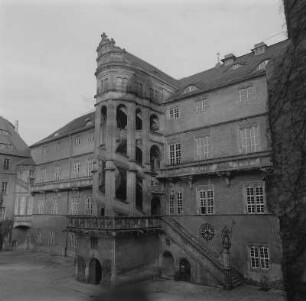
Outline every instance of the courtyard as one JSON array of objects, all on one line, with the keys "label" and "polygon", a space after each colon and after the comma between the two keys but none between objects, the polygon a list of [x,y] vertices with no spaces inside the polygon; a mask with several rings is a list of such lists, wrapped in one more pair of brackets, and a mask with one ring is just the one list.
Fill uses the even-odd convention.
[{"label": "courtyard", "polygon": [[131,300],[135,301],[139,300],[166,301],[196,300],[219,301],[257,300],[278,301],[284,300],[282,292],[277,290],[261,291],[258,287],[247,285],[241,286],[231,291],[226,291],[222,289],[207,287],[191,284],[191,283],[157,279],[144,282],[136,286],[131,286],[108,292],[99,286],[81,283],[77,282],[74,278],[74,272],[73,259],[48,254],[39,252],[23,251],[16,251],[14,252],[4,252],[0,253],[0,301],[46,301],[50,300],[65,301],[83,301],[114,300],[118,301],[123,300],[127,301]]}]

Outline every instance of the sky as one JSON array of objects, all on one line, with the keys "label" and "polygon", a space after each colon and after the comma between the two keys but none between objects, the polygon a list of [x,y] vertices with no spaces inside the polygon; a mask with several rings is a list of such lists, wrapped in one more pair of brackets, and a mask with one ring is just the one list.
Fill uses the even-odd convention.
[{"label": "sky", "polygon": [[96,85],[94,73],[96,68],[96,50],[103,32],[115,39],[117,45],[152,64],[173,77],[179,79],[213,67],[217,62],[217,52],[223,57],[230,52],[238,56],[249,52],[255,44],[263,41],[268,45],[286,39],[286,29],[281,0],[122,0],[0,0],[0,115],[14,123],[18,120],[20,134],[27,144],[31,145],[52,133],[73,119],[94,109]]}]

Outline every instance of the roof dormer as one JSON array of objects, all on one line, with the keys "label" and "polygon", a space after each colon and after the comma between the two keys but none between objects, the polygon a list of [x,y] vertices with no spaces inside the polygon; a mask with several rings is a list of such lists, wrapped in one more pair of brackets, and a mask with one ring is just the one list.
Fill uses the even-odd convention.
[{"label": "roof dormer", "polygon": [[267,46],[264,42],[260,42],[260,43],[254,45],[254,49],[252,49],[252,52],[256,55],[258,55],[266,52]]},{"label": "roof dormer", "polygon": [[224,67],[225,66],[233,65],[234,64],[236,60],[236,56],[232,53],[225,55],[223,60],[222,58],[222,62],[224,63]]}]

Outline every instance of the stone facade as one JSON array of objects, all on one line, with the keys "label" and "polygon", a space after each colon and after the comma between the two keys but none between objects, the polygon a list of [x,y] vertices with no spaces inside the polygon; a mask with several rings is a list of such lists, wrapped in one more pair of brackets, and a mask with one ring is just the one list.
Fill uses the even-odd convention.
[{"label": "stone facade", "polygon": [[30,147],[36,164],[35,180],[32,190],[34,205],[31,233],[36,248],[50,250],[76,256],[76,275],[79,280],[94,283],[106,283],[158,276],[230,288],[241,283],[242,279],[254,283],[267,283],[271,286],[280,287],[282,282],[281,263],[281,247],[278,220],[267,209],[265,197],[265,179],[267,171],[271,168],[271,152],[268,127],[267,88],[265,69],[269,59],[279,55],[287,45],[286,41],[267,47],[264,43],[256,44],[252,52],[240,57],[228,55],[212,69],[180,80],[174,79],[155,67],[136,57],[116,45],[104,33],[97,49],[97,84],[95,112],[77,118],[45,139]]}]

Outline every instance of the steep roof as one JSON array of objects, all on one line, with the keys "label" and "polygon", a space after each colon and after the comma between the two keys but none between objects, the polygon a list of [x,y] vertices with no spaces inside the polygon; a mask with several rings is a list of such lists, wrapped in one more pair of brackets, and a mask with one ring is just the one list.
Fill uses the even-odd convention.
[{"label": "steep roof", "polygon": [[233,70],[233,65],[226,66],[223,64],[217,64],[214,68],[183,78],[179,80],[179,90],[170,97],[170,101],[178,98],[194,94],[192,93],[184,94],[182,93],[187,86],[194,85],[199,89],[194,93],[203,92],[237,82],[248,78],[253,75],[261,74],[265,72],[264,70],[258,70],[258,65],[264,61],[279,55],[285,50],[288,44],[288,40],[286,40],[267,47],[264,53],[256,55],[252,52],[236,58],[234,65],[237,64],[238,68]]},{"label": "steep roof", "polygon": [[[6,119],[1,116],[0,117],[0,145],[1,143],[0,152],[2,154],[16,156],[27,157],[31,157],[29,148],[22,138],[20,136],[15,130],[15,127]],[[1,146],[6,146],[5,148]]]},{"label": "steep roof", "polygon": [[82,130],[83,129],[90,128],[94,127],[95,117],[95,112],[91,112],[74,119],[68,123],[45,138],[41,140],[30,146],[31,148],[50,141],[58,139],[69,134],[75,133]]}]

